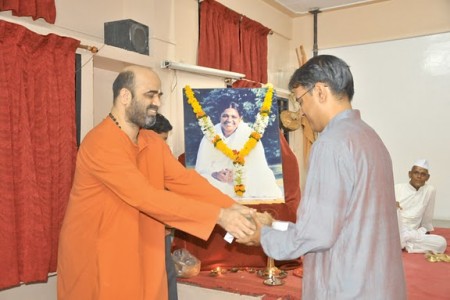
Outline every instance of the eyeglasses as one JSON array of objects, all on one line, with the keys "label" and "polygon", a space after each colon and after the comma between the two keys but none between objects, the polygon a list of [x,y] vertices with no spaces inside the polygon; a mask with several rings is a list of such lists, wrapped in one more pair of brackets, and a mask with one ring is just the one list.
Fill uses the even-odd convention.
[{"label": "eyeglasses", "polygon": [[303,101],[303,99],[302,98],[308,93],[312,91],[315,87],[315,85],[314,85],[310,88],[299,97],[296,98],[296,102],[301,106],[299,107],[302,107]]}]

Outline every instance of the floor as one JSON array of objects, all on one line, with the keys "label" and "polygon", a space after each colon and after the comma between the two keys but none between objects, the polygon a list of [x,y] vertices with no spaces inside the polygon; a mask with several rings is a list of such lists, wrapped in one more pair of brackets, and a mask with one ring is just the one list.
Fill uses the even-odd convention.
[{"label": "floor", "polygon": [[[56,276],[49,277],[49,278],[47,283],[40,283],[27,285],[23,285],[19,287],[5,290],[0,292],[0,300],[20,300],[24,299],[29,300],[29,299],[36,300],[56,300]],[[178,299],[182,300],[201,299],[196,296],[202,295],[203,297],[201,288],[185,285],[178,288],[181,292]],[[226,300],[237,299],[241,300],[254,299],[258,299],[258,297],[246,296],[233,294],[234,298],[230,298],[230,293],[222,292],[224,293],[217,293],[216,297],[212,299],[223,299]],[[433,220],[433,226],[437,228],[439,227],[444,228],[450,228],[450,220]],[[448,264],[440,263],[436,266],[446,267]],[[447,250],[446,254],[450,254],[450,250]],[[427,280],[435,281],[431,277]],[[413,296],[410,300],[417,300]],[[446,278],[450,278],[450,272],[449,274]],[[203,298],[206,299],[211,299],[213,298]],[[448,300],[449,298],[444,298]]]},{"label": "floor", "polygon": [[450,228],[450,220],[433,220],[433,226],[436,227],[446,228]]}]

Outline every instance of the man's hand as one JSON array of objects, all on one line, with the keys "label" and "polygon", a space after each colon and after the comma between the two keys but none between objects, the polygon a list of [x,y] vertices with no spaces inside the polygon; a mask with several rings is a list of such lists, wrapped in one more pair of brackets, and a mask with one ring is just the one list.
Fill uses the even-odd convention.
[{"label": "man's hand", "polygon": [[260,223],[264,226],[272,226],[272,224],[274,220],[271,215],[267,212],[263,212],[263,213],[258,212],[257,211],[256,216]]},{"label": "man's hand", "polygon": [[217,224],[219,225],[236,238],[239,239],[255,233],[256,227],[254,220],[255,210],[239,204],[234,204],[228,208],[222,208],[218,219]]},{"label": "man's hand", "polygon": [[261,213],[258,212],[254,215],[253,220],[256,225],[256,231],[251,235],[246,236],[242,238],[238,238],[236,241],[240,243],[244,244],[248,246],[256,246],[260,245],[260,241],[261,231],[262,226],[271,226],[273,221],[273,220],[272,216],[268,213],[267,212]]}]

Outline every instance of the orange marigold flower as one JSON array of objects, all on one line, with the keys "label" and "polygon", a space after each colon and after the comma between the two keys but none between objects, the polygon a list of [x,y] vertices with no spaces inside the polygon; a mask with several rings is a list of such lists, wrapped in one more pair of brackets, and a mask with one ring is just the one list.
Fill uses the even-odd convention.
[{"label": "orange marigold flower", "polygon": [[240,156],[236,156],[234,159],[234,163],[235,162],[243,166],[245,163],[244,157]]},{"label": "orange marigold flower", "polygon": [[250,136],[252,138],[258,141],[259,140],[261,139],[261,136],[258,132],[254,131],[253,131]]},{"label": "orange marigold flower", "polygon": [[258,141],[254,139],[249,139],[245,144],[243,148],[240,153],[241,153],[241,156],[244,157],[248,155],[255,147]]},{"label": "orange marigold flower", "polygon": [[196,115],[197,119],[200,119],[206,117],[206,115],[202,110],[200,113],[199,111]]},{"label": "orange marigold flower", "polygon": [[245,186],[241,184],[240,185],[236,185],[234,188],[235,194],[238,196],[243,196],[243,194],[244,194],[246,190],[245,191]]},{"label": "orange marigold flower", "polygon": [[216,135],[213,139],[213,141],[212,141],[215,147],[217,147],[219,143],[220,141],[221,143],[221,139],[219,135]]}]

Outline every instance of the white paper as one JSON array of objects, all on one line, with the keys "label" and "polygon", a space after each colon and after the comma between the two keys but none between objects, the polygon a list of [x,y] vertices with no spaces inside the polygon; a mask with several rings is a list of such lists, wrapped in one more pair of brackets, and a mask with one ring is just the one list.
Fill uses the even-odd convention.
[{"label": "white paper", "polygon": [[233,236],[229,233],[227,232],[225,236],[224,235],[224,240],[229,243],[231,244],[233,242],[234,238],[234,236]]},{"label": "white paper", "polygon": [[280,231],[285,231],[288,229],[288,225],[289,223],[288,222],[280,221],[276,221],[272,222],[272,228]]}]

